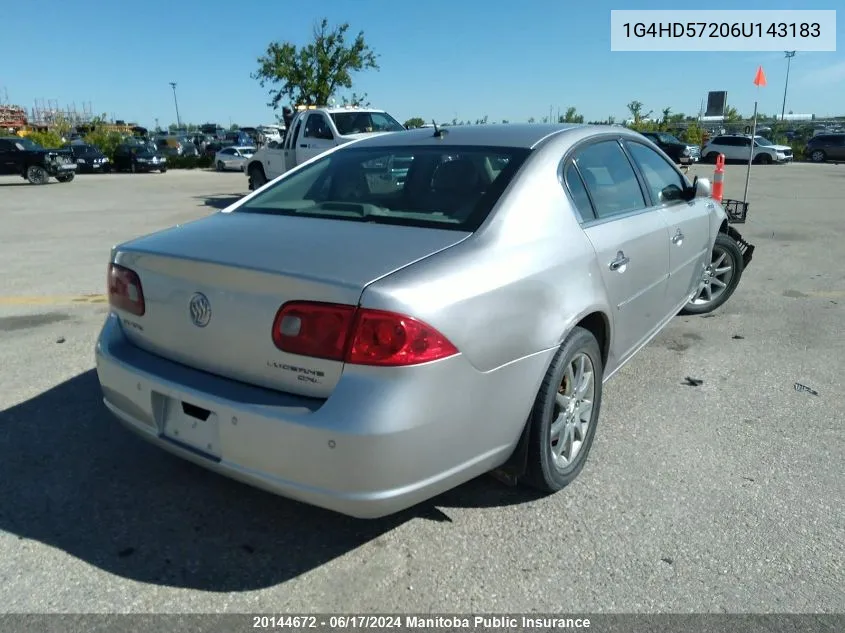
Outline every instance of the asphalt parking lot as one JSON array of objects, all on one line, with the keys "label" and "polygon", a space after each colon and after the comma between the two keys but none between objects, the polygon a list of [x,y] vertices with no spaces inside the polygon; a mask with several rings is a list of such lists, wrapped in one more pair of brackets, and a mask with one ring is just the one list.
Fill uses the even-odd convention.
[{"label": "asphalt parking lot", "polygon": [[[845,612],[845,405],[845,242],[845,166],[796,164],[752,168],[749,223],[738,228],[758,250],[733,299],[710,317],[679,317],[606,386],[598,435],[585,470],[574,484],[555,496],[541,499],[483,477],[400,516],[378,521],[356,521],[260,492],[217,476],[153,448],[120,428],[102,406],[93,363],[93,345],[106,311],[103,293],[110,246],[123,240],[213,212],[247,192],[243,174],[170,171],[166,174],[78,176],[73,183],[32,187],[19,178],[0,178],[0,347],[0,611],[13,612],[560,612]],[[727,167],[726,197],[742,197],[744,166]],[[697,166],[690,172],[712,177],[712,166]],[[704,381],[697,388],[683,385],[687,376]],[[795,382],[812,388],[818,395],[794,389]]]}]

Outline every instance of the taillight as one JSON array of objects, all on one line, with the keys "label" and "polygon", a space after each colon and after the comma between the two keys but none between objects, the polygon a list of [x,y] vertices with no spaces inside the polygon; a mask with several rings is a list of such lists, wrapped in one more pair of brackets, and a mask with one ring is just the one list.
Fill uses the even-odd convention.
[{"label": "taillight", "polygon": [[309,302],[290,302],[281,307],[274,321],[272,334],[275,345],[282,351],[298,355],[342,361],[350,364],[384,366],[408,366],[442,359],[459,353],[454,345],[435,329],[419,320],[393,312],[365,309],[346,305]]},{"label": "taillight", "polygon": [[387,366],[401,366],[418,364],[441,359],[457,354],[458,350],[441,334],[428,325],[410,317],[390,312],[362,309],[357,314],[352,341],[345,361],[352,364]]},{"label": "taillight", "polygon": [[143,316],[145,312],[145,303],[143,291],[139,277],[133,270],[113,263],[109,265],[107,284],[109,304],[116,308],[137,316]]},{"label": "taillight", "polygon": [[300,302],[290,302],[281,307],[274,321],[272,334],[274,343],[280,350],[294,354],[340,361],[343,360],[347,341],[355,310],[353,306],[324,303]]}]

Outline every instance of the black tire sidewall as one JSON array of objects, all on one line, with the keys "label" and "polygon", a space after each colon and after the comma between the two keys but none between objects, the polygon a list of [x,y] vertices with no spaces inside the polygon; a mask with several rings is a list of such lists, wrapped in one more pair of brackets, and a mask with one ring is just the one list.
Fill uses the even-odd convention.
[{"label": "black tire sidewall", "polygon": [[[556,492],[572,482],[579,474],[587,460],[595,435],[601,408],[603,367],[601,353],[598,343],[592,333],[580,327],[576,327],[564,340],[549,367],[538,394],[530,418],[531,430],[530,434],[527,479],[532,485],[547,492]],[[550,434],[555,404],[555,398],[567,366],[576,354],[582,352],[587,353],[593,364],[595,392],[593,404],[592,415],[585,440],[578,455],[573,463],[564,470],[559,469],[553,461]]]},{"label": "black tire sidewall", "polygon": [[[728,286],[724,293],[715,301],[705,306],[700,306],[689,303],[682,309],[681,314],[686,315],[700,315],[707,314],[714,311],[723,305],[731,298],[737,287],[744,271],[744,262],[741,249],[735,240],[728,235],[720,232],[717,237],[714,246],[718,245],[725,249],[733,259],[734,273]],[[709,257],[712,262],[712,250]]]},{"label": "black tire sidewall", "polygon": [[[31,184],[40,185],[48,184],[47,183],[49,180],[49,174],[45,168],[36,165],[28,168],[26,173],[27,179]],[[37,180],[30,179],[30,170],[32,170],[40,176]]]},{"label": "black tire sidewall", "polygon": [[267,180],[262,168],[255,166],[250,169],[249,173],[252,179],[254,188],[257,189],[267,183]]}]

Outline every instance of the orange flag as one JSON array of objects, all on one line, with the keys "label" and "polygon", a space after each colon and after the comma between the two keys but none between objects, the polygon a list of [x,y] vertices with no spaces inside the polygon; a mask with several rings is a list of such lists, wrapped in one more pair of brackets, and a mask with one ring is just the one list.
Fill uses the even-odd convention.
[{"label": "orange flag", "polygon": [[766,77],[763,70],[762,66],[759,66],[756,73],[754,80],[754,84],[758,87],[763,87],[767,85]]}]

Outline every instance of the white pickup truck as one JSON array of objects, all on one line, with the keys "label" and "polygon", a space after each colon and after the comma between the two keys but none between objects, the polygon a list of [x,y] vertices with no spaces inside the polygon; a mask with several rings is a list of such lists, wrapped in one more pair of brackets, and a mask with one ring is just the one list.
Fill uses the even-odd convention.
[{"label": "white pickup truck", "polygon": [[244,170],[249,182],[249,189],[254,190],[300,164],[339,145],[367,136],[391,132],[404,131],[405,127],[384,110],[344,107],[318,107],[303,110],[297,113],[293,119],[282,144],[271,143],[257,151],[249,160]]}]

